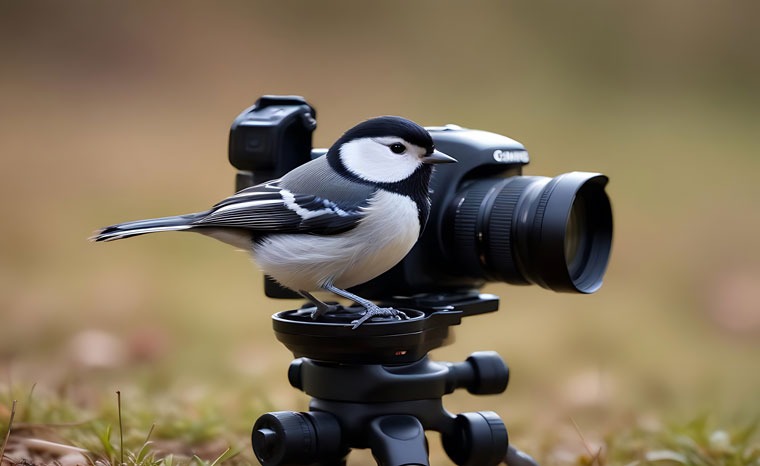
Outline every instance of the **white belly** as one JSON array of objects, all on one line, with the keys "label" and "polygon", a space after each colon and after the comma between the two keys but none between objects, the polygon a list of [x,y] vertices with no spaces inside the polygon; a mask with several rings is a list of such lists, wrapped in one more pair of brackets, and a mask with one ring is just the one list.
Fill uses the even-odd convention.
[{"label": "white belly", "polygon": [[344,289],[366,282],[388,270],[404,258],[418,238],[420,231],[417,206],[410,198],[381,190],[366,209],[367,214],[355,228],[347,232],[329,236],[294,234],[270,236],[264,243],[255,245],[253,249],[253,257],[262,270],[283,285],[294,290],[315,291],[327,282]]}]

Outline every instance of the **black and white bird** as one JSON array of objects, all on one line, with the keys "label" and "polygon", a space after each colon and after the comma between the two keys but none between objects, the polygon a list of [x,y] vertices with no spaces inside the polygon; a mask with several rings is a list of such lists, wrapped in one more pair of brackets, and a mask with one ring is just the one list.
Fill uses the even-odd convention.
[{"label": "black and white bird", "polygon": [[247,188],[221,201],[207,211],[185,215],[121,223],[101,229],[91,239],[95,241],[110,241],[150,233],[168,231],[195,231],[251,252],[254,260],[264,272],[282,285],[297,292],[314,304],[313,319],[335,308],[311,295],[312,291],[325,290],[354,301],[365,309],[363,317],[353,322],[355,328],[375,316],[405,316],[393,308],[384,308],[345,290],[375,278],[402,260],[417,241],[427,221],[430,210],[429,184],[434,164],[457,161],[436,150],[430,134],[422,127],[404,118],[385,116],[365,121],[347,131],[328,151],[326,155],[299,166],[278,179]]}]

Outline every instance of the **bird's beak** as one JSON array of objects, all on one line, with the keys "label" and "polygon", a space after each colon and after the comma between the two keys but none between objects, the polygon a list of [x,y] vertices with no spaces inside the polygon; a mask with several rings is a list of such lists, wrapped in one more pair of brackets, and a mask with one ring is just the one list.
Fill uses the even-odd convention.
[{"label": "bird's beak", "polygon": [[428,164],[451,163],[456,163],[457,160],[435,149],[431,154],[422,157],[421,162]]}]

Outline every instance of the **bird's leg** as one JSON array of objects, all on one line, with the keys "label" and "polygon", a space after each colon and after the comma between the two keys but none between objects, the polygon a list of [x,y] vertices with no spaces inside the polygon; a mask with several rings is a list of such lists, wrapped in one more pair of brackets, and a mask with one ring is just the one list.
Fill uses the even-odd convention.
[{"label": "bird's leg", "polygon": [[394,317],[398,319],[408,319],[408,316],[403,312],[393,308],[382,308],[372,302],[347,291],[336,287],[330,283],[326,283],[321,287],[326,290],[353,301],[365,308],[365,312],[359,320],[352,321],[353,329],[357,328],[363,323],[375,316]]},{"label": "bird's leg", "polygon": [[328,312],[336,312],[341,310],[341,306],[333,304],[328,304],[320,300],[308,292],[300,289],[297,293],[315,305],[316,309],[312,312],[311,317],[314,320]]}]

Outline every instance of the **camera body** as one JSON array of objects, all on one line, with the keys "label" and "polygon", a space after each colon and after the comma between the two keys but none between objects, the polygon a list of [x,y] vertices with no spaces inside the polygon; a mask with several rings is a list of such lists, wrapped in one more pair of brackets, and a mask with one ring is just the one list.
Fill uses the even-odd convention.
[{"label": "camera body", "polygon": [[[523,176],[522,169],[530,160],[525,147],[515,140],[499,134],[447,125],[442,127],[428,127],[437,149],[457,159],[459,163],[437,166],[431,180],[431,214],[421,238],[404,260],[382,275],[351,290],[367,298],[385,300],[407,297],[438,299],[466,295],[489,281],[501,281],[513,284],[536,284],[555,291],[590,293],[599,289],[608,262],[612,238],[612,211],[605,189],[608,179],[600,173],[572,172],[553,177]],[[264,96],[235,119],[230,129],[229,160],[238,170],[237,189],[278,178],[297,166],[324,154],[327,150],[311,148],[312,133],[316,126],[316,111],[303,98],[295,96]],[[267,278],[264,285],[267,296],[275,298],[298,298],[296,294]]]}]

